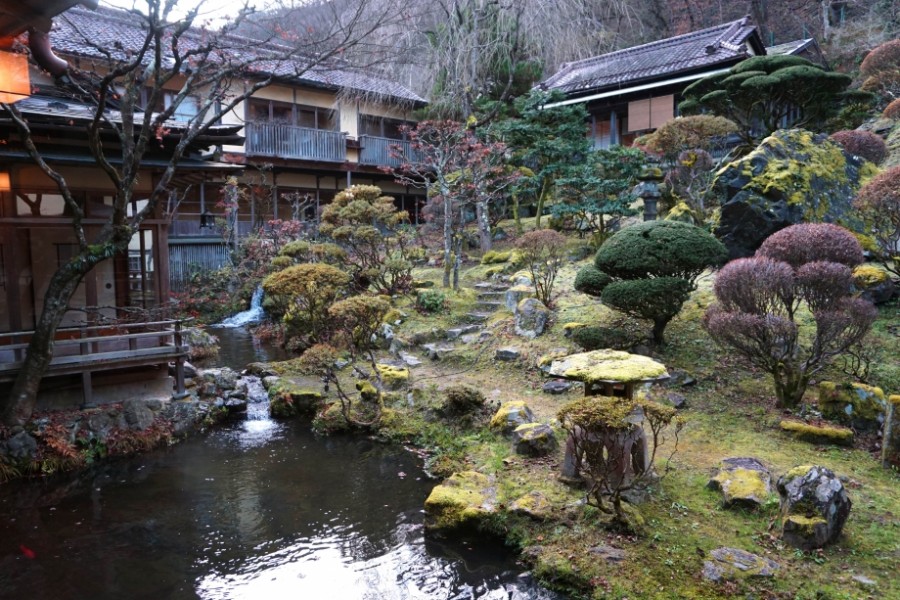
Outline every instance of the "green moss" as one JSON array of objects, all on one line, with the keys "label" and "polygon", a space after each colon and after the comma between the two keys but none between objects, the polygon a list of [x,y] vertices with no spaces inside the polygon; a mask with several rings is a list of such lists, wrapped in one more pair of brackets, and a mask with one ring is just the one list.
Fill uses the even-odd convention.
[{"label": "green moss", "polygon": [[562,360],[554,362],[549,374],[587,383],[608,381],[631,382],[669,377],[664,365],[648,357],[615,350],[605,349],[571,355]]},{"label": "green moss", "polygon": [[530,411],[524,401],[510,401],[501,405],[501,406],[491,419],[489,426],[492,430],[504,429],[508,428],[513,414],[520,413],[524,414]]},{"label": "green moss", "polygon": [[884,392],[881,388],[858,383],[839,385],[828,381],[819,383],[818,405],[824,417],[846,423],[857,422],[861,420],[874,422],[884,413],[886,405]]},{"label": "green moss", "polygon": [[557,349],[549,352],[540,356],[535,364],[539,368],[545,367],[549,365],[554,361],[564,357],[569,353],[566,349]]},{"label": "green moss", "polygon": [[863,264],[856,267],[853,272],[853,277],[856,283],[862,287],[866,288],[884,283],[889,279],[889,275],[883,268],[873,265],[867,265]]},{"label": "green moss", "polygon": [[786,432],[801,440],[813,443],[828,443],[847,446],[852,445],[853,439],[853,431],[847,428],[827,426],[817,426],[795,421],[783,420],[780,424],[781,429]]},{"label": "green moss", "polygon": [[386,389],[395,390],[404,387],[408,384],[410,373],[408,368],[385,364],[376,365],[382,381]]},{"label": "green moss", "polygon": [[746,499],[753,498],[763,502],[770,493],[766,474],[756,470],[740,468],[727,471],[722,471],[713,478],[724,492],[727,503],[734,499]]},{"label": "green moss", "polygon": [[790,469],[785,475],[786,480],[792,480],[798,477],[803,477],[815,466],[811,465],[801,465]]},{"label": "green moss", "polygon": [[511,251],[498,251],[492,250],[487,252],[482,256],[481,263],[483,265],[506,263],[511,259]]},{"label": "green moss", "polygon": [[890,395],[888,398],[888,402],[894,406],[896,406],[894,407],[900,406],[900,395]]},{"label": "green moss", "polygon": [[488,490],[492,481],[486,476],[473,470],[454,474],[441,484],[435,487],[425,501],[426,525],[429,529],[452,530],[476,526],[490,512],[486,506],[490,496]]},{"label": "green moss", "polygon": [[288,380],[281,379],[268,388],[269,404],[269,411],[272,416],[280,418],[287,418],[299,415],[312,413],[323,401],[324,395],[320,392],[299,386]]},{"label": "green moss", "polygon": [[809,517],[801,515],[793,514],[785,517],[785,528],[798,532],[805,536],[813,536],[817,527],[823,526],[827,526],[827,521],[820,516]]},{"label": "green moss", "polygon": [[565,404],[558,414],[559,421],[567,428],[575,426],[588,430],[601,430],[606,428],[627,429],[633,427],[628,419],[635,407],[634,403],[626,399],[621,398],[598,396],[591,396],[577,399]]}]

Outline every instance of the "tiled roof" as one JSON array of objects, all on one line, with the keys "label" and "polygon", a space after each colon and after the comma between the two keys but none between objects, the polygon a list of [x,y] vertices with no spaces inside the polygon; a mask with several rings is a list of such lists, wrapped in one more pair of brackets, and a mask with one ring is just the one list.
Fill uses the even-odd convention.
[{"label": "tiled roof", "polygon": [[545,89],[562,91],[569,95],[575,96],[608,88],[617,88],[643,81],[688,71],[696,71],[720,66],[725,68],[750,55],[745,43],[749,41],[762,53],[755,27],[746,16],[739,20],[694,32],[562,65],[558,72],[540,85]]},{"label": "tiled roof", "polygon": [[766,53],[769,55],[792,55],[801,51],[811,45],[814,41],[814,39],[811,38],[807,39],[802,39],[766,47]]},{"label": "tiled roof", "polygon": [[[265,75],[271,74],[284,81],[302,85],[374,95],[395,101],[422,104],[425,100],[400,84],[354,70],[350,65],[338,60],[329,60],[308,69],[301,56],[284,61],[276,59],[289,51],[287,47],[232,35],[226,38],[229,54],[240,62],[254,61],[252,70]],[[57,18],[51,35],[52,47],[60,54],[90,58],[104,58],[103,52],[108,52],[115,58],[124,58],[128,52],[139,48],[144,41],[145,34],[135,16],[126,11],[104,8],[94,11],[76,7]],[[198,29],[182,37],[183,46],[200,43],[202,33]]]}]

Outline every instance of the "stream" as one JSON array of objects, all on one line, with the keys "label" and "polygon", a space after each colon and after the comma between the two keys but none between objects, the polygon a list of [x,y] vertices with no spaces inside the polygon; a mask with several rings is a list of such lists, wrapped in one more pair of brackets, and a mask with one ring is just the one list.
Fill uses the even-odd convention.
[{"label": "stream", "polygon": [[[76,475],[0,485],[0,598],[56,599],[263,599],[392,600],[421,599],[556,600],[561,597],[539,587],[502,547],[482,540],[466,543],[440,543],[424,537],[422,504],[435,484],[424,477],[418,457],[402,449],[351,437],[315,437],[308,423],[272,421],[264,402],[251,404],[246,418],[165,449],[101,465]],[[223,346],[219,359],[232,366],[277,358],[277,352],[251,343],[245,328],[213,329]]]}]

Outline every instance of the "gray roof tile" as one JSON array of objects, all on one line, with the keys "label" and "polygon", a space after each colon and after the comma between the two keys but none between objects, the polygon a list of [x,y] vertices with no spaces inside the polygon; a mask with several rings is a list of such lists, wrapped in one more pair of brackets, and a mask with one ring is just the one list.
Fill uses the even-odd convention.
[{"label": "gray roof tile", "polygon": [[[309,62],[300,57],[284,60],[277,59],[289,51],[288,47],[272,43],[265,43],[231,34],[225,40],[228,44],[228,53],[235,60],[243,62],[253,61],[252,70],[264,75],[271,74],[284,81],[295,84],[376,95],[390,100],[419,104],[426,101],[400,84],[355,70],[347,62],[336,59],[309,67]],[[139,17],[127,11],[105,8],[89,10],[76,6],[56,19],[51,36],[53,48],[60,54],[88,58],[105,58],[104,52],[118,59],[124,58],[143,44],[145,36]],[[182,37],[182,48],[200,45],[203,33],[198,28]]]},{"label": "gray roof tile", "polygon": [[739,20],[694,32],[562,65],[557,73],[543,82],[540,87],[552,90],[559,90],[574,96],[609,88],[616,88],[646,80],[685,72],[730,65],[750,55],[745,43],[757,35],[755,27],[746,16]]}]

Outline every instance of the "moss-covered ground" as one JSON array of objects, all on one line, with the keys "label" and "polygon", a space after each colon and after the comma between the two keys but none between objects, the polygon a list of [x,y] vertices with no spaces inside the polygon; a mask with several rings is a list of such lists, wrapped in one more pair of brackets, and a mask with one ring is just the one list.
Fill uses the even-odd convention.
[{"label": "moss-covered ground", "polygon": [[[487,340],[455,344],[456,350],[438,363],[427,360],[415,346],[408,351],[426,362],[409,373],[410,394],[388,394],[379,437],[424,448],[427,468],[439,478],[470,469],[496,477],[500,508],[539,490],[552,504],[551,519],[539,521],[502,510],[484,525],[490,533],[501,535],[522,553],[522,560],[548,585],[578,598],[768,598],[815,599],[900,598],[900,476],[880,466],[871,447],[850,448],[812,444],[791,438],[778,427],[790,414],[775,408],[770,378],[747,367],[715,345],[699,324],[711,298],[711,276],[700,280],[698,289],[666,331],[668,346],[653,349],[649,342],[649,324],[629,320],[573,289],[574,273],[590,259],[565,264],[554,291],[554,322],[547,333],[531,341],[513,335],[513,314],[500,310],[485,325]],[[542,458],[515,456],[510,441],[488,430],[490,415],[503,401],[524,400],[541,421],[553,423],[560,406],[582,394],[578,387],[560,397],[541,393],[544,377],[536,365],[541,357],[565,347],[569,353],[582,351],[563,333],[567,322],[624,327],[676,376],[671,384],[650,390],[659,398],[671,391],[685,396],[687,406],[681,412],[687,422],[677,442],[669,436],[657,455],[656,469],[662,477],[637,507],[646,523],[639,535],[617,533],[604,527],[605,515],[583,504],[584,491],[565,486],[557,480],[563,452]],[[786,547],[778,537],[776,495],[758,511],[721,508],[721,494],[705,488],[713,469],[723,457],[753,456],[769,466],[776,477],[801,464],[821,464],[842,476],[854,506],[839,542],[813,554]],[[462,323],[477,301],[473,286],[499,265],[479,265],[476,258],[462,271],[462,292],[446,291],[446,310],[433,315],[417,312],[413,298],[395,299],[396,308],[407,316],[394,332],[407,340],[418,334],[440,336],[441,331]],[[896,304],[882,307],[868,344],[872,352],[871,382],[890,394],[900,393],[900,310]],[[721,546],[737,547],[775,560],[782,566],[774,578],[712,584],[701,579],[702,564],[710,551]],[[483,391],[490,405],[482,414],[466,419],[442,417],[443,388],[464,383]],[[494,349],[514,345],[523,356],[516,362],[495,362]],[[610,562],[591,549],[606,545],[625,551],[625,560]],[[441,269],[419,268],[413,277],[440,285]],[[848,381],[835,366],[821,375],[820,380]],[[853,578],[860,575],[876,582],[872,587]],[[811,388],[806,399],[813,403],[816,393]],[[573,238],[573,251],[585,243]]]}]

